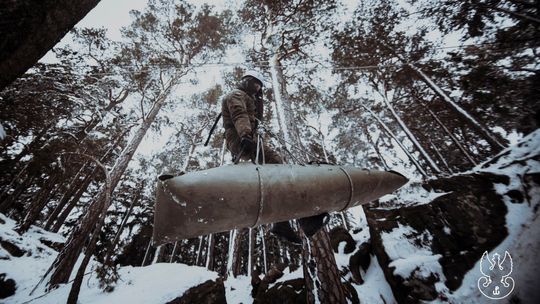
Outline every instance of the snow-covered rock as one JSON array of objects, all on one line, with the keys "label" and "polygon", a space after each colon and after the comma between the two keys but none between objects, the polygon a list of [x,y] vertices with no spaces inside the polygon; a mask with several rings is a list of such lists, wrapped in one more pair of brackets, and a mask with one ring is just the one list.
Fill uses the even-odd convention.
[{"label": "snow-covered rock", "polygon": [[372,205],[365,208],[370,230],[373,251],[382,267],[383,271],[397,301],[401,303],[415,303],[420,300],[442,302],[483,302],[491,300],[482,295],[476,284],[481,275],[479,263],[484,252],[503,254],[507,251],[529,267],[520,270],[514,269],[515,290],[511,296],[523,303],[535,303],[533,299],[538,299],[538,292],[530,287],[539,275],[528,269],[539,270],[539,264],[535,256],[538,251],[524,250],[540,247],[533,242],[524,240],[524,235],[537,235],[540,231],[539,221],[536,216],[540,201],[540,131],[531,134],[514,146],[507,149],[491,160],[466,173],[427,181],[423,186],[431,195],[431,202],[426,202],[426,196],[421,196],[418,204],[410,203],[411,197],[406,196],[407,204],[400,204],[399,197],[391,198],[402,207],[397,209],[388,206],[389,200],[380,205]]}]

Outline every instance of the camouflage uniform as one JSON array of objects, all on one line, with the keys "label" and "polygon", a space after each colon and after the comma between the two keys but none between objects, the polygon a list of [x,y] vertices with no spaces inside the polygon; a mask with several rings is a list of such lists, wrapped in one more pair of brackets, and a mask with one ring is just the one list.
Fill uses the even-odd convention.
[{"label": "camouflage uniform", "polygon": [[[263,112],[263,108],[262,101],[258,101],[243,90],[239,89],[235,89],[222,99],[222,105],[223,125],[225,129],[225,135],[228,149],[235,156],[239,154],[241,150],[241,138],[246,137],[252,139],[256,144],[257,138],[256,132],[258,123],[257,119],[261,120]],[[271,163],[278,164],[283,163],[282,159],[277,153],[267,146],[264,145],[260,152],[259,159],[262,163],[262,152],[264,152],[264,159],[266,163]],[[255,159],[256,151],[244,151],[241,158],[244,160]]]}]

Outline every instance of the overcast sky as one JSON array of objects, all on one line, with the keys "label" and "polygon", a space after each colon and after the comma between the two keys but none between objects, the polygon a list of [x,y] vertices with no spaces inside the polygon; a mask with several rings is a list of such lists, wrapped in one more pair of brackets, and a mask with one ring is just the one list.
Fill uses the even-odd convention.
[{"label": "overcast sky", "polygon": [[[121,28],[130,24],[131,20],[130,11],[135,10],[144,10],[148,0],[101,0],[96,7],[89,12],[75,27],[95,27],[99,28],[103,27],[107,29],[109,38],[113,40],[120,40],[121,36],[120,31]],[[205,3],[215,6],[222,9],[226,6],[226,2],[229,2],[233,0],[195,1],[197,0],[189,0],[187,1],[197,5]],[[42,62],[54,62],[55,60],[54,54],[50,52],[41,59]],[[61,45],[69,42],[69,34],[58,44]]]},{"label": "overcast sky", "polygon": [[120,28],[129,24],[130,22],[130,17],[129,12],[132,10],[142,10],[146,6],[147,0],[101,0],[99,4],[84,17],[77,25],[79,27],[104,27],[109,29],[109,34],[111,39],[116,40],[120,39]]}]

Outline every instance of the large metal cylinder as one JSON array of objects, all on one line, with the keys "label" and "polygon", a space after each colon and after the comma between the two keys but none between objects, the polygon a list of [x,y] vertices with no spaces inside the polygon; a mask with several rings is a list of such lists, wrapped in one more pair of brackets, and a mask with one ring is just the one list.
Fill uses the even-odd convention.
[{"label": "large metal cylinder", "polygon": [[372,201],[399,188],[409,180],[397,172],[373,171],[347,166],[321,165],[298,165],[276,164],[256,165],[249,163],[242,163],[237,165],[228,165],[201,171],[192,172],[179,176],[159,181],[157,187],[157,199],[154,218],[154,244],[161,244],[212,233],[305,217],[327,212],[339,211]]}]

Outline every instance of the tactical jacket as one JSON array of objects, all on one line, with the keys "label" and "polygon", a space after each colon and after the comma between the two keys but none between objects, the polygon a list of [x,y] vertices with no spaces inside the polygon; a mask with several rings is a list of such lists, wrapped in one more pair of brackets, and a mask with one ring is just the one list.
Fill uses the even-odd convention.
[{"label": "tactical jacket", "polygon": [[225,129],[225,134],[228,148],[234,153],[238,153],[237,148],[239,145],[241,138],[245,136],[253,138],[253,134],[257,127],[257,117],[262,116],[258,113],[262,113],[262,104],[257,107],[255,99],[242,90],[236,89],[225,96],[222,100],[222,105],[223,125]]}]

